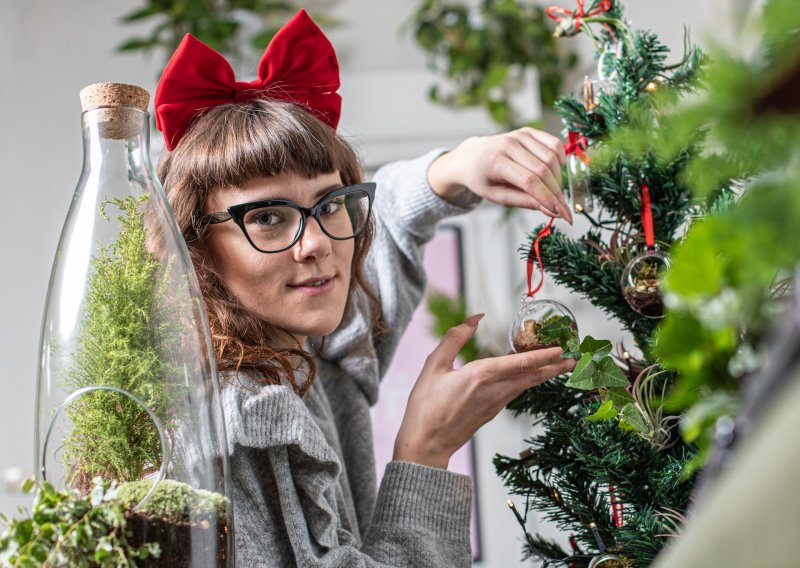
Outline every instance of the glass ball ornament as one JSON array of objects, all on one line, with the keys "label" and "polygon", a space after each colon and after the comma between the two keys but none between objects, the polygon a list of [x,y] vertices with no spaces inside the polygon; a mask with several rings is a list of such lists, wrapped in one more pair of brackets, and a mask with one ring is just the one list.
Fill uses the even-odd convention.
[{"label": "glass ball ornament", "polygon": [[592,212],[594,209],[594,199],[591,191],[590,178],[590,166],[576,154],[569,154],[567,161],[567,167],[568,181],[567,190],[565,196],[575,212],[579,213],[586,212]]},{"label": "glass ball ornament", "polygon": [[624,269],[621,280],[621,285],[623,296],[632,309],[638,313],[648,318],[657,319],[664,316],[664,305],[660,290],[663,273],[670,265],[669,257],[663,252],[656,250],[648,250],[630,260]]},{"label": "glass ball ornament", "polygon": [[526,295],[521,298],[521,308],[509,327],[509,339],[512,350],[517,353],[559,346],[557,341],[545,343],[539,338],[538,331],[543,327],[567,315],[571,320],[573,329],[577,335],[577,324],[574,314],[565,306],[557,301],[549,300],[536,300]]},{"label": "glass ball ornament", "polygon": [[625,565],[622,561],[619,556],[606,552],[604,552],[594,557],[593,557],[589,564],[588,568],[602,567],[605,568],[613,568],[620,567]]}]

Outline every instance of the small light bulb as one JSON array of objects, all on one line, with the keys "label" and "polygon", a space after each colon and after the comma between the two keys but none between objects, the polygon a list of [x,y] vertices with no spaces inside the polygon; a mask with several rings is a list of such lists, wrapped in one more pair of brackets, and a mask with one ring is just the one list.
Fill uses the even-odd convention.
[{"label": "small light bulb", "polygon": [[584,209],[582,205],[580,204],[575,204],[574,208],[578,213],[582,213]]},{"label": "small light bulb", "polygon": [[653,92],[657,89],[657,85],[656,83],[651,81],[646,86],[646,90],[649,92]]}]

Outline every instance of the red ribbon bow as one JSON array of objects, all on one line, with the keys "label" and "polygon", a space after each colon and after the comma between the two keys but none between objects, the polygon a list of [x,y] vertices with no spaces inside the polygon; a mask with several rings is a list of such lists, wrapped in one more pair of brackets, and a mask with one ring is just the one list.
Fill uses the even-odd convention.
[{"label": "red ribbon bow", "polygon": [[341,108],[341,97],[335,92],[340,87],[338,62],[333,46],[305,11],[301,9],[290,21],[279,30],[267,47],[258,65],[256,80],[249,82],[236,81],[233,69],[222,55],[190,34],[186,35],[167,64],[158,85],[154,101],[157,128],[163,133],[167,149],[173,150],[188,130],[192,120],[205,111],[219,105],[268,98],[286,100],[306,105],[322,121],[335,129],[339,120]]},{"label": "red ribbon bow", "polygon": [[583,19],[590,17],[609,11],[611,8],[611,0],[601,0],[595,8],[586,13],[584,7],[584,0],[577,0],[578,7],[575,11],[558,6],[550,6],[545,8],[546,14],[552,19],[562,24],[562,20],[569,19],[577,33],[581,30]]},{"label": "red ribbon bow", "polygon": [[584,152],[588,147],[588,141],[586,137],[574,131],[568,131],[568,143],[564,145],[565,155],[569,156],[569,155],[574,154],[578,156],[578,158],[588,166],[591,164],[591,158]]}]

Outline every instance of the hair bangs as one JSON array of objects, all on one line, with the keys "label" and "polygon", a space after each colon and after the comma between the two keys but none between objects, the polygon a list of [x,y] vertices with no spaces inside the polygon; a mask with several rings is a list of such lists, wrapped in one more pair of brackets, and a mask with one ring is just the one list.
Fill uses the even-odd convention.
[{"label": "hair bangs", "polygon": [[188,158],[191,163],[193,181],[204,195],[214,189],[240,186],[254,178],[291,174],[309,178],[338,171],[344,179],[351,177],[352,164],[359,162],[351,147],[342,141],[331,128],[324,124],[299,105],[290,102],[271,100],[267,101],[257,100],[246,104],[223,105],[214,108],[199,117],[185,137],[189,142],[178,146],[175,154],[181,154],[181,146],[194,148],[190,155],[179,157],[184,162]]}]

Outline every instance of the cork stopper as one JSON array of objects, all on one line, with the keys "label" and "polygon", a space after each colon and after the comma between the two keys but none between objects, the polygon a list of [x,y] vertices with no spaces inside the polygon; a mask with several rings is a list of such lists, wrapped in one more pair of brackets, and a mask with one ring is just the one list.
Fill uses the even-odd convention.
[{"label": "cork stopper", "polygon": [[142,127],[141,114],[129,111],[132,108],[147,112],[150,96],[148,91],[138,86],[121,83],[96,83],[85,87],[79,93],[83,112],[99,109],[99,114],[98,118],[101,137],[109,139],[124,139],[136,136]]}]

